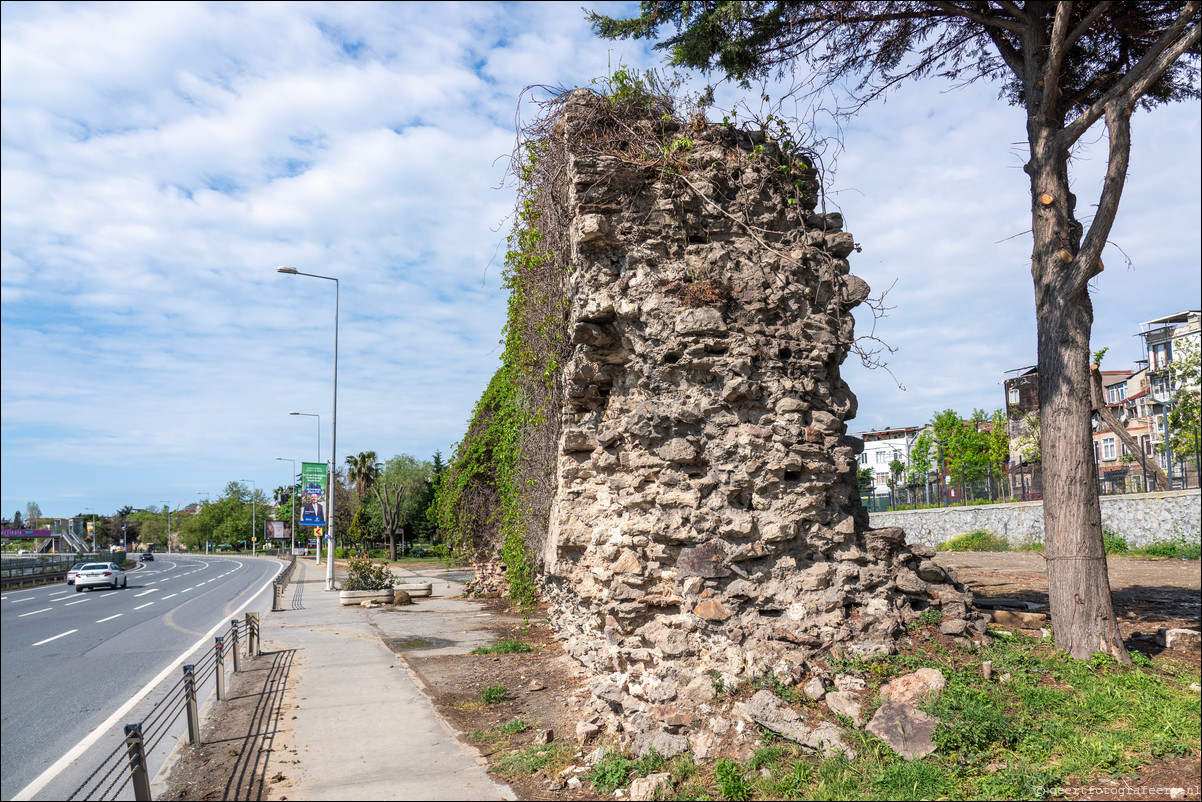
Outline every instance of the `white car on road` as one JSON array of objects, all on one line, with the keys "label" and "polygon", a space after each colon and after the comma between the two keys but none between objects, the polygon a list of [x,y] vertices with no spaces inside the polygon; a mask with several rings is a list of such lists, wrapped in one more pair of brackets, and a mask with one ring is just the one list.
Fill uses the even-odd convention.
[{"label": "white car on road", "polygon": [[117,564],[111,563],[92,563],[84,564],[79,570],[75,578],[75,592],[80,592],[85,588],[108,586],[112,589],[123,588],[127,586],[127,578],[125,573]]}]

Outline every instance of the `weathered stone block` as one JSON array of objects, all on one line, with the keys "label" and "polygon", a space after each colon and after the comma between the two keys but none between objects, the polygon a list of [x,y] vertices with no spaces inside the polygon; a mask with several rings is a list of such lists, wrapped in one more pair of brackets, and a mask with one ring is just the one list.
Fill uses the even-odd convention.
[{"label": "weathered stone block", "polygon": [[878,737],[906,760],[912,760],[933,753],[936,748],[932,737],[939,720],[933,716],[918,710],[906,702],[894,701],[886,701],[877,711],[865,730]]}]

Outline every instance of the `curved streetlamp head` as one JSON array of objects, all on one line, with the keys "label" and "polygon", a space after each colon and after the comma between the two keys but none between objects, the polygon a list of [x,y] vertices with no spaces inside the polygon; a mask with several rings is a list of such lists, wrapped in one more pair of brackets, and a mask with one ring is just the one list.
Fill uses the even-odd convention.
[{"label": "curved streetlamp head", "polygon": [[287,274],[291,274],[296,275],[298,272],[297,268],[289,266],[277,266],[277,272]]},{"label": "curved streetlamp head", "polygon": [[287,414],[294,416],[299,415],[302,414],[297,411],[291,411]]}]

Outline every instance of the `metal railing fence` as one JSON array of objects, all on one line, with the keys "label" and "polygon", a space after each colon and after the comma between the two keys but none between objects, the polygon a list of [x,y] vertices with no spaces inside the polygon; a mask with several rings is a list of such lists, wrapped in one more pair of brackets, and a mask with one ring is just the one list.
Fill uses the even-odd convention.
[{"label": "metal railing fence", "polygon": [[217,701],[225,701],[226,658],[231,656],[233,672],[241,671],[241,654],[254,658],[260,654],[260,622],[258,613],[247,612],[242,620],[232,618],[228,631],[214,638],[214,648],[199,658],[196,663],[183,665],[180,677],[140,720],[123,725],[121,739],[113,749],[79,785],[64,798],[68,800],[113,800],[132,782],[134,797],[139,802],[151,799],[148,757],[171,731],[171,727],[184,715],[187,719],[187,744],[201,743],[201,729],[197,689],[211,678],[215,681]]}]

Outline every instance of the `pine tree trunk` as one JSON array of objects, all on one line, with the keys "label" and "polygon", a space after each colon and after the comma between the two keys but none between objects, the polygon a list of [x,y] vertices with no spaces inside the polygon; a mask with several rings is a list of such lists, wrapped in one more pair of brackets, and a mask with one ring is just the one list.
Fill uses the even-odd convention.
[{"label": "pine tree trunk", "polygon": [[1054,152],[1049,129],[1030,123],[1031,159],[1027,166],[1032,185],[1034,247],[1032,261],[1037,317],[1041,444],[1044,472],[1044,522],[1049,600],[1056,647],[1082,660],[1099,651],[1129,662],[1113,612],[1104,547],[1090,421],[1090,335],[1093,313],[1086,283],[1077,279],[1079,272],[1072,269],[1083,231],[1074,214],[1075,199],[1069,191],[1066,154]]}]

